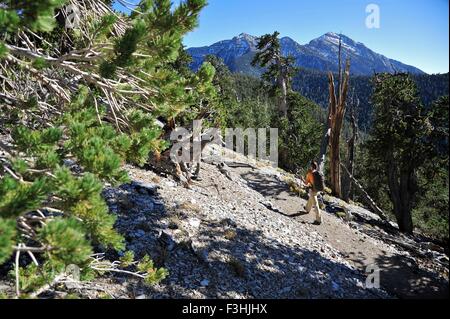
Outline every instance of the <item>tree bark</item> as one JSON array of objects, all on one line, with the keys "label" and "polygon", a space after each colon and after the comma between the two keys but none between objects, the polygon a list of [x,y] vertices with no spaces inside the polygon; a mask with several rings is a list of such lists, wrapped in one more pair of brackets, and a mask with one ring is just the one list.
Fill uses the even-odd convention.
[{"label": "tree bark", "polygon": [[280,108],[280,113],[283,114],[284,117],[287,117],[288,110],[287,105],[287,88],[286,81],[283,79],[281,82],[281,87]]},{"label": "tree bark", "polygon": [[319,157],[317,162],[318,162],[319,171],[323,174],[326,160],[326,155],[330,141],[331,129],[331,107],[329,106],[327,121],[327,125],[324,132],[321,144]]},{"label": "tree bark", "polygon": [[[354,98],[352,98],[350,117],[350,125],[352,129],[352,135],[347,142],[347,154],[346,167],[349,172],[351,176],[354,176],[354,162],[356,142],[358,138],[358,129],[355,116],[355,108],[357,108],[359,104],[359,100],[355,103]],[[344,174],[342,177],[342,199],[347,202],[351,199],[353,199],[352,192],[352,182],[350,178],[349,174]]]},{"label": "tree bark", "polygon": [[334,77],[332,72],[328,72],[329,88],[329,106],[327,127],[323,138],[318,162],[320,171],[323,172],[325,164],[325,159],[328,146],[330,146],[329,158],[330,176],[330,185],[333,194],[338,197],[342,197],[341,185],[340,150],[340,137],[346,106],[346,99],[348,90],[350,73],[350,60],[347,58],[344,75],[342,74],[341,61],[341,50],[342,48],[341,41],[339,41],[339,55],[338,94],[336,96],[336,91]]},{"label": "tree bark", "polygon": [[411,195],[415,187],[415,183],[414,174],[405,169],[399,174],[397,165],[392,158],[388,170],[388,184],[391,200],[393,204],[394,212],[399,229],[402,233],[413,234],[412,209],[412,204]]},{"label": "tree bark", "polygon": [[287,78],[286,73],[280,59],[279,58],[277,62],[279,70],[278,82],[278,86],[280,90],[279,107],[279,113],[283,115],[285,117],[287,117],[287,111],[288,113],[287,104]]},{"label": "tree bark", "polygon": [[334,195],[340,198],[342,197],[341,184],[341,174],[340,165],[341,161],[340,156],[340,138],[346,107],[346,100],[348,89],[350,73],[350,61],[347,59],[344,77],[338,90],[340,94],[336,97],[334,81],[334,76],[330,71],[329,76],[330,100],[331,129],[330,140],[330,178],[331,188]]},{"label": "tree bark", "polygon": [[406,168],[400,175],[400,184],[402,205],[402,209],[398,223],[400,231],[405,233],[412,234],[413,232],[412,211],[413,195],[415,192],[416,185],[414,171],[411,169]]}]

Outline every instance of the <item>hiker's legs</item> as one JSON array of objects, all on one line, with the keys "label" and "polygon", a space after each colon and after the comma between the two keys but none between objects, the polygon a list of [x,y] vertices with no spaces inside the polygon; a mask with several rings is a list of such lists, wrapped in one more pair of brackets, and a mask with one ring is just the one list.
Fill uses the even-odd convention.
[{"label": "hiker's legs", "polygon": [[319,205],[318,198],[318,194],[317,192],[313,192],[312,197],[313,197],[315,213],[315,221],[320,223],[322,222],[320,206]]},{"label": "hiker's legs", "polygon": [[312,195],[312,190],[309,191],[309,196],[308,201],[305,208],[307,213],[311,213],[310,212],[314,204],[314,199]]},{"label": "hiker's legs", "polygon": [[320,223],[322,222],[320,206],[319,207],[318,196],[318,192],[311,190],[309,192],[309,198],[306,206],[306,210],[309,214],[313,208],[314,209],[315,215],[315,221]]},{"label": "hiker's legs", "polygon": [[182,172],[183,172],[185,176],[189,183],[191,181],[192,177],[191,172],[190,174],[190,170],[188,166],[185,162],[180,162],[182,163],[178,166],[180,167]]}]

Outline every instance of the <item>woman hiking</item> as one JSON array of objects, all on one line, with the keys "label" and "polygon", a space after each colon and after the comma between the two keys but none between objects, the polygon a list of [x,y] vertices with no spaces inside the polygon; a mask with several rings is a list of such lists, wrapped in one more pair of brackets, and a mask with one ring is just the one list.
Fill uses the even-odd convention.
[{"label": "woman hiking", "polygon": [[318,200],[318,195],[324,188],[323,180],[323,176],[318,170],[318,166],[317,162],[313,161],[308,171],[306,176],[306,180],[302,180],[306,188],[309,188],[309,198],[305,208],[307,213],[310,213],[314,208],[315,214],[315,220],[314,225],[319,225],[322,223],[322,219],[321,212]]}]

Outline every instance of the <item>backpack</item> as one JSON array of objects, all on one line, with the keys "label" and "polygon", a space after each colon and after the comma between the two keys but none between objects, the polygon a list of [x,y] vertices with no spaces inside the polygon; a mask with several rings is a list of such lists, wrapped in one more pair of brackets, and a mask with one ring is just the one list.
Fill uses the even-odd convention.
[{"label": "backpack", "polygon": [[313,189],[317,191],[324,191],[325,187],[324,179],[324,175],[319,171],[317,170],[312,173],[313,175],[313,180],[314,182]]}]

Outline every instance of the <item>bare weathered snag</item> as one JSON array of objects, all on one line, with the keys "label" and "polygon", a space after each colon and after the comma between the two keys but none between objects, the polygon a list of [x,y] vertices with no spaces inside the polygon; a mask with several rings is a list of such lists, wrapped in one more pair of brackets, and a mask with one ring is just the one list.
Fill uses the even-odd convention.
[{"label": "bare weathered snag", "polygon": [[328,145],[330,148],[329,157],[330,177],[329,179],[332,193],[340,198],[342,194],[341,187],[340,156],[340,138],[346,107],[346,101],[349,84],[350,70],[350,60],[347,59],[344,73],[342,73],[341,64],[341,40],[339,46],[339,69],[337,95],[336,92],[335,81],[333,73],[329,72],[328,76],[329,84],[329,105],[327,127],[322,142],[321,149],[318,161],[319,166],[319,170],[323,172]]},{"label": "bare weathered snag", "polygon": [[331,130],[331,115],[330,113],[331,109],[329,106],[327,121],[327,125],[322,140],[318,162],[319,170],[322,174],[324,172],[324,168],[326,159],[326,155],[328,148],[330,140]]},{"label": "bare weathered snag", "polygon": [[330,151],[329,155],[330,163],[330,184],[332,191],[336,196],[341,197],[342,194],[341,189],[341,178],[340,165],[341,161],[340,156],[340,138],[346,107],[346,99],[348,90],[350,71],[350,61],[347,59],[343,80],[338,88],[338,96],[336,96],[334,81],[334,76],[330,71],[329,76],[330,100],[330,129],[331,127],[330,136]]}]

